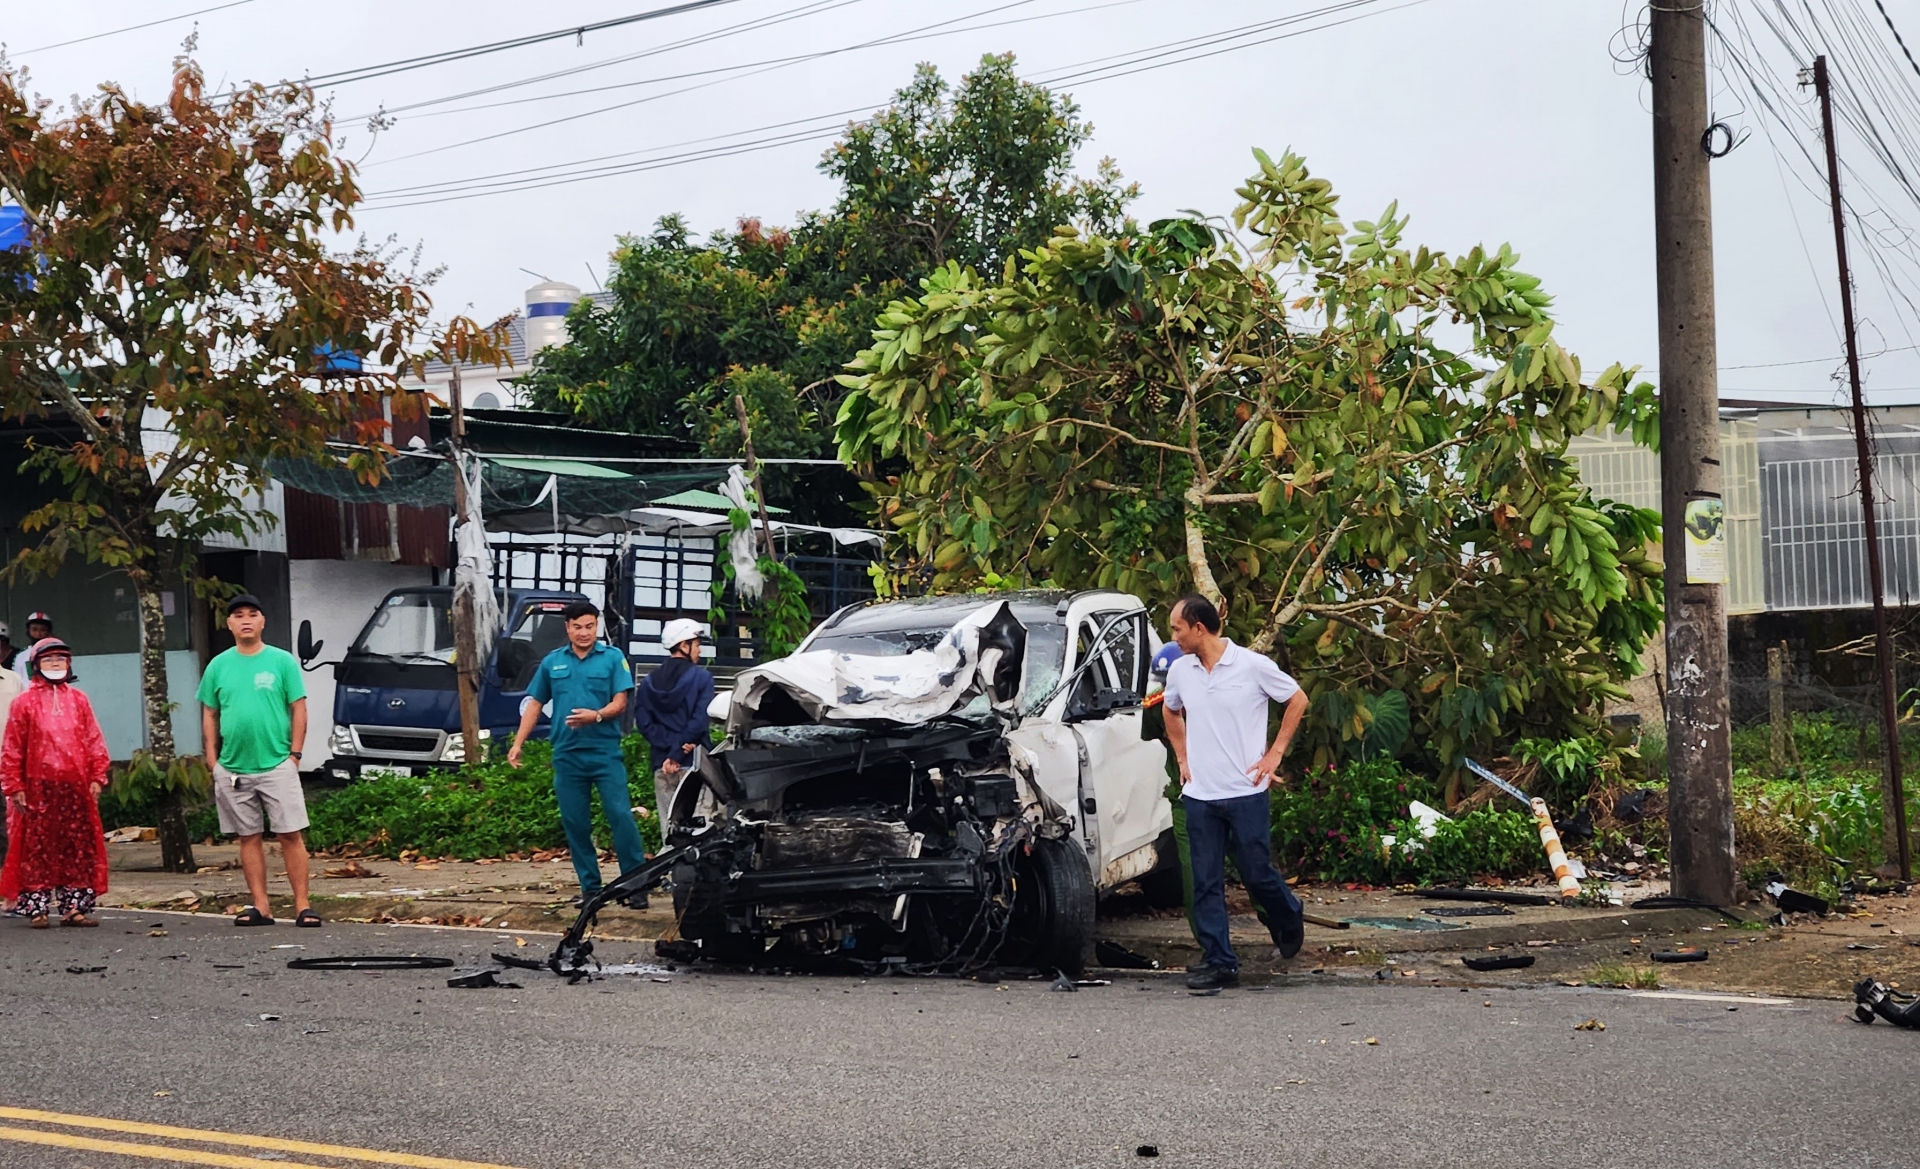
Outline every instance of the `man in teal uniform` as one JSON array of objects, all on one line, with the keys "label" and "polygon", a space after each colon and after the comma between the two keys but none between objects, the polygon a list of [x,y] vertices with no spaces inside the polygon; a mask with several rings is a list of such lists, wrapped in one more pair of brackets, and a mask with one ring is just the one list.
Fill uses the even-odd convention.
[{"label": "man in teal uniform", "polygon": [[592,833],[590,791],[598,790],[622,874],[644,864],[644,845],[633,816],[619,725],[634,684],[625,654],[599,641],[599,610],[585,600],[571,603],[563,612],[569,644],[548,653],[531,679],[518,728],[507,757],[512,767],[521,766],[523,745],[537,723],[542,705],[551,702],[550,736],[553,746],[553,780],[564,832],[584,900],[600,891],[602,880]]}]

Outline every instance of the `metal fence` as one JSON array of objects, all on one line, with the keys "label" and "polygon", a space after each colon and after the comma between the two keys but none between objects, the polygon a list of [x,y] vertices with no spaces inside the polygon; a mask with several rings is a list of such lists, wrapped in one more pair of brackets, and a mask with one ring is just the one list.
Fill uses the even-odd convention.
[{"label": "metal fence", "polygon": [[[1759,613],[1769,607],[1763,565],[1761,468],[1754,420],[1731,418],[1720,421],[1722,484],[1728,555],[1728,613],[1733,614]],[[1606,434],[1575,438],[1569,453],[1577,462],[1582,479],[1597,497],[1657,511],[1661,510],[1659,454],[1634,444],[1629,436]]]}]

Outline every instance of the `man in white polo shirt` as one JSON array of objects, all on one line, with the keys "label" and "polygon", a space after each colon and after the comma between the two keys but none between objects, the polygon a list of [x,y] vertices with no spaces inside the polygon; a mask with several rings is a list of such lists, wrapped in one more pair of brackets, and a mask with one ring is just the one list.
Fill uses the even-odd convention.
[{"label": "man in white polo shirt", "polygon": [[[1174,605],[1168,625],[1172,639],[1185,653],[1169,667],[1164,700],[1168,738],[1179,764],[1192,873],[1192,919],[1204,964],[1190,970],[1186,984],[1196,991],[1238,986],[1238,959],[1231,946],[1225,895],[1225,860],[1230,843],[1239,876],[1263,911],[1283,959],[1297,955],[1303,940],[1302,905],[1272,864],[1269,790],[1310,702],[1302,688],[1270,659],[1222,638],[1219,610],[1204,597],[1189,594]],[[1266,742],[1269,701],[1285,703],[1281,726],[1270,747]]]}]

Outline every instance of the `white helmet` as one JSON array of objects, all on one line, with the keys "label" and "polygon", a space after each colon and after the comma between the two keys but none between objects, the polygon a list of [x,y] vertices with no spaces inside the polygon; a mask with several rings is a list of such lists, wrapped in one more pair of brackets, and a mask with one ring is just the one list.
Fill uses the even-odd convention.
[{"label": "white helmet", "polygon": [[707,625],[689,618],[679,618],[667,622],[662,630],[661,643],[670,653],[690,639],[706,637],[707,633]]}]

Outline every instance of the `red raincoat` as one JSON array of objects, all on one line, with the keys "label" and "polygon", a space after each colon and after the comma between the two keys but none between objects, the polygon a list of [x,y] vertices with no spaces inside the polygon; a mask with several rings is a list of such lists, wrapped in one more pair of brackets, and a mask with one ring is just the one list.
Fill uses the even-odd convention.
[{"label": "red raincoat", "polygon": [[24,792],[27,808],[18,814],[9,807],[8,878],[17,873],[17,887],[0,890],[0,895],[62,887],[85,887],[102,894],[108,887],[108,860],[97,802],[88,785],[107,783],[109,756],[89,699],[70,685],[55,685],[37,676],[26,692],[13,701],[0,750],[0,791],[10,798]]}]

